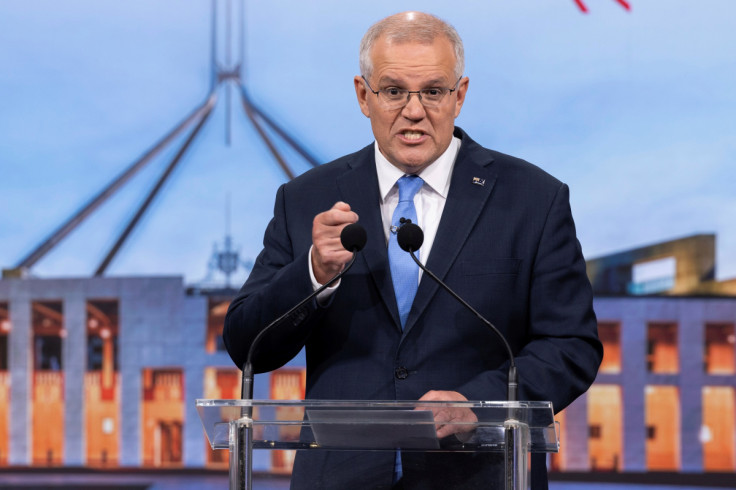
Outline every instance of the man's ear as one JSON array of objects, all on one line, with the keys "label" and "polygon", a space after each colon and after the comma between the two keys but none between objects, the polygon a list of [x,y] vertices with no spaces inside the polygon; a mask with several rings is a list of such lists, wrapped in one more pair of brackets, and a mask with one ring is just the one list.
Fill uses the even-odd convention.
[{"label": "man's ear", "polygon": [[370,111],[367,100],[369,93],[365,84],[365,82],[361,76],[354,76],[354,84],[357,98],[362,112],[365,116],[370,118]]},{"label": "man's ear", "polygon": [[469,77],[464,77],[459,83],[456,92],[457,94],[455,112],[455,119],[459,116],[463,105],[468,88],[469,84]]}]

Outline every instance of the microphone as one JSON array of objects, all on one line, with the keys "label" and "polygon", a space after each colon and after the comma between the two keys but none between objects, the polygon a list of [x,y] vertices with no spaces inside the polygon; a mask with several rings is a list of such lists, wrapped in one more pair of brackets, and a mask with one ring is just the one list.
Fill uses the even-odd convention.
[{"label": "microphone", "polygon": [[340,237],[341,243],[346,250],[355,253],[363,249],[367,241],[367,235],[365,229],[360,225],[356,223],[352,223],[343,228]]},{"label": "microphone", "polygon": [[493,331],[501,340],[506,350],[510,363],[507,381],[507,401],[518,401],[518,376],[513,353],[509,344],[504,336],[490,321],[485,318],[451,289],[441,280],[421,263],[413,253],[421,248],[424,238],[423,230],[417,225],[408,220],[398,228],[397,239],[399,245],[404,251],[409,252],[415,263],[428,275]]},{"label": "microphone", "polygon": [[341,243],[345,249],[353,253],[353,257],[342,270],[326,283],[317,289],[296,305],[270,323],[258,333],[251,344],[245,361],[242,370],[241,399],[248,400],[253,400],[253,390],[254,372],[252,364],[252,359],[258,345],[265,334],[323,291],[340,279],[352,266],[355,261],[358,252],[363,249],[367,241],[367,235],[365,229],[359,224],[353,223],[344,227],[340,236]]}]

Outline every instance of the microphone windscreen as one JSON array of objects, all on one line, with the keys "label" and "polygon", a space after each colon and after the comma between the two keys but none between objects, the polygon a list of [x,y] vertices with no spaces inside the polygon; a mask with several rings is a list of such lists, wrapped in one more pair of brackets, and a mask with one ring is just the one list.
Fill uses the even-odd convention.
[{"label": "microphone windscreen", "polygon": [[352,223],[343,228],[340,237],[341,243],[345,249],[351,252],[356,252],[362,250],[367,241],[367,235],[365,229],[360,224]]},{"label": "microphone windscreen", "polygon": [[418,225],[408,222],[399,227],[397,234],[397,240],[400,247],[407,252],[414,252],[418,250],[423,243],[424,238],[422,229]]}]

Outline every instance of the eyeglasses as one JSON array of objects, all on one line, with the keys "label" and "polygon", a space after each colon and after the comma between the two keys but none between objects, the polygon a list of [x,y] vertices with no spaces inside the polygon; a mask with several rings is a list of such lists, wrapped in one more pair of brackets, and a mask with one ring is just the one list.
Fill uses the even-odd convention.
[{"label": "eyeglasses", "polygon": [[376,95],[381,102],[387,109],[392,110],[403,108],[409,101],[412,94],[416,94],[424,107],[429,108],[433,108],[438,107],[446,95],[456,91],[462,76],[457,81],[453,88],[443,88],[435,87],[412,91],[395,87],[388,87],[377,91],[373,90],[366,78],[362,76],[364,81],[371,92]]}]

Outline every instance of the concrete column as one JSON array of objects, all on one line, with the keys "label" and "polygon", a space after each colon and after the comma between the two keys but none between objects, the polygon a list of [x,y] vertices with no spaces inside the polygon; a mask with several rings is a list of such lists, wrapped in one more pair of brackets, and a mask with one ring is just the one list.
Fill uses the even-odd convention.
[{"label": "concrete column", "polygon": [[120,371],[121,389],[120,426],[119,430],[120,444],[120,465],[138,467],[142,464],[141,455],[141,414],[140,409],[142,386],[141,378],[142,374],[141,369],[134,365],[127,365]]},{"label": "concrete column", "polygon": [[703,366],[704,338],[704,320],[702,314],[702,307],[696,308],[694,304],[682,309],[682,320],[679,326],[679,340],[680,378],[679,389],[681,422],[679,427],[672,430],[680,430],[681,462],[681,471],[699,473],[703,471],[703,449],[700,440],[700,432],[703,421],[702,409],[703,389],[705,378]]},{"label": "concrete column", "polygon": [[625,412],[623,416],[623,446],[624,450],[622,471],[631,472],[646,472],[645,388],[647,371],[646,363],[647,325],[644,303],[632,300],[625,303],[624,314],[621,325],[622,361],[622,379],[627,380],[623,387],[623,405]]},{"label": "concrete column", "polygon": [[138,467],[142,465],[141,447],[142,443],[141,422],[142,374],[140,344],[137,339],[142,333],[142,328],[138,302],[131,299],[136,297],[136,290],[132,289],[121,292],[119,307],[121,312],[120,317],[118,343],[119,353],[120,407],[120,426],[118,430],[120,453],[120,465],[124,467]]},{"label": "concrete column", "polygon": [[204,467],[206,463],[206,453],[205,446],[207,439],[196,408],[196,399],[204,397],[204,378],[205,367],[208,363],[205,350],[205,337],[207,321],[207,299],[203,297],[186,297],[179,301],[178,323],[174,327],[180,331],[181,335],[170,334],[169,337],[177,341],[179,345],[171,345],[168,349],[173,349],[179,356],[178,363],[182,366],[184,378],[184,394],[183,463],[185,467]]},{"label": "concrete column", "polygon": [[205,452],[203,448],[206,442],[206,436],[199,421],[199,415],[197,411],[195,402],[197,398],[203,398],[204,390],[204,368],[200,365],[196,365],[185,368],[184,373],[184,385],[185,391],[184,395],[183,454],[183,463],[185,467],[204,467],[206,462],[205,459]]},{"label": "concrete column", "polygon": [[86,302],[83,296],[74,291],[70,295],[65,297],[63,310],[64,314],[64,328],[66,332],[66,336],[63,341],[64,399],[64,462],[66,466],[84,466],[86,462],[86,425],[85,421],[84,382],[86,367]]},{"label": "concrete column", "polygon": [[[31,301],[28,294],[24,291],[18,291],[19,288],[13,287],[9,303],[9,313],[11,324],[11,329],[8,340],[9,346],[9,368],[11,380],[9,420],[9,450],[8,461],[9,465],[31,465],[31,435],[32,365]],[[21,285],[21,280],[15,282]]]}]

